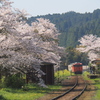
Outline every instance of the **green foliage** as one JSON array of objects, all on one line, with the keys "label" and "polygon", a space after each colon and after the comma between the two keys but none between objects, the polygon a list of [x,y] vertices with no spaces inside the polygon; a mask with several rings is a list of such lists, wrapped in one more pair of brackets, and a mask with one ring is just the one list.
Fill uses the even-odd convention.
[{"label": "green foliage", "polygon": [[8,100],[6,99],[1,95],[0,96],[0,100]]},{"label": "green foliage", "polygon": [[[47,93],[51,92],[52,90],[55,91],[56,91],[62,87],[59,85],[52,85],[48,86],[48,88],[39,87],[38,85],[34,84],[28,84],[24,86],[28,89],[27,91],[23,91],[23,89],[18,89],[8,88],[4,88],[0,90],[0,94],[3,98],[7,98],[5,99],[4,100],[8,99],[6,100],[35,100],[41,97]],[[2,100],[4,99],[0,99],[1,100]]]},{"label": "green foliage", "polygon": [[96,11],[95,9],[93,13],[86,13],[82,14],[74,12],[73,11],[61,14],[56,14],[50,15],[50,14],[42,16],[33,17],[29,18],[27,22],[30,24],[32,24],[30,23],[36,20],[36,18],[40,18],[40,17],[48,19],[53,23],[55,24],[57,28],[60,32],[61,33],[62,33],[59,37],[59,45],[66,47],[72,46],[73,47],[74,47],[79,44],[78,41],[83,35],[89,34],[93,34],[99,36],[100,36],[100,9],[97,9]]},{"label": "green foliage", "polygon": [[86,71],[82,74],[84,77],[84,79],[88,80],[90,79],[86,76],[90,74],[90,73]]},{"label": "green foliage", "polygon": [[10,75],[9,77],[5,78],[5,79],[4,83],[6,87],[17,88],[21,88],[21,85],[22,87],[25,83],[24,80],[20,77],[16,75]]},{"label": "green foliage", "polygon": [[70,72],[67,70],[59,70],[61,71],[56,71],[54,75],[55,76],[55,80],[58,80],[58,78],[60,82],[61,81],[65,79],[69,76],[70,76]]},{"label": "green foliage", "polygon": [[68,66],[70,63],[78,62],[81,62],[82,64],[87,65],[89,61],[86,53],[82,53],[78,51],[74,48],[73,47],[69,47],[67,48],[66,49],[67,54],[68,53],[66,57],[66,62]]},{"label": "green foliage", "polygon": [[5,76],[2,76],[0,80],[0,89],[6,86],[4,84],[5,78]]}]

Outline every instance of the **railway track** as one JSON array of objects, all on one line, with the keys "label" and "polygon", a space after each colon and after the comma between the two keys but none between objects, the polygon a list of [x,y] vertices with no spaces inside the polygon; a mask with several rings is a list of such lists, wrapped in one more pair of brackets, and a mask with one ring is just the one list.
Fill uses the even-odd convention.
[{"label": "railway track", "polygon": [[76,76],[76,81],[72,88],[71,88],[62,94],[58,96],[51,99],[49,100],[76,100],[79,96],[83,95],[82,94],[85,90],[87,86],[86,82],[85,81],[82,77],[83,76]]}]

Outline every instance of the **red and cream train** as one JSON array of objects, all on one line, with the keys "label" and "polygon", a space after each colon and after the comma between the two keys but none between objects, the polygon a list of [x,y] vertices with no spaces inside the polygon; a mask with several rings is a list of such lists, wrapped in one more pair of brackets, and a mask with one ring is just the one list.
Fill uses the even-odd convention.
[{"label": "red and cream train", "polygon": [[74,62],[76,63],[73,63],[69,65],[68,66],[68,70],[73,73],[76,74],[82,74],[83,70],[82,65],[82,63],[78,62]]}]

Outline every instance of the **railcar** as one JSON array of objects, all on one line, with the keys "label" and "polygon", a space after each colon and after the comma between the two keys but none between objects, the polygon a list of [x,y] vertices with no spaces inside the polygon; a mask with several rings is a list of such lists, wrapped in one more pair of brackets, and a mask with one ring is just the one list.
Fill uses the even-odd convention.
[{"label": "railcar", "polygon": [[73,63],[68,66],[68,70],[73,73],[76,74],[82,74],[83,70],[82,65],[82,63],[76,62],[77,63]]}]

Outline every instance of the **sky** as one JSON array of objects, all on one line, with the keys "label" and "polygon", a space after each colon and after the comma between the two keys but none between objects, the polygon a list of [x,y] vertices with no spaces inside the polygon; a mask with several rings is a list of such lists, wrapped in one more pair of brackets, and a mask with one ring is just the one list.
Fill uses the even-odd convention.
[{"label": "sky", "polygon": [[92,12],[97,9],[100,9],[100,0],[9,0],[13,2],[15,2],[11,5],[15,8],[19,8],[17,9],[23,10],[23,9],[27,11],[31,16],[43,15],[52,14],[56,14],[61,13],[59,14],[65,13],[71,11],[73,11],[81,13]]}]

